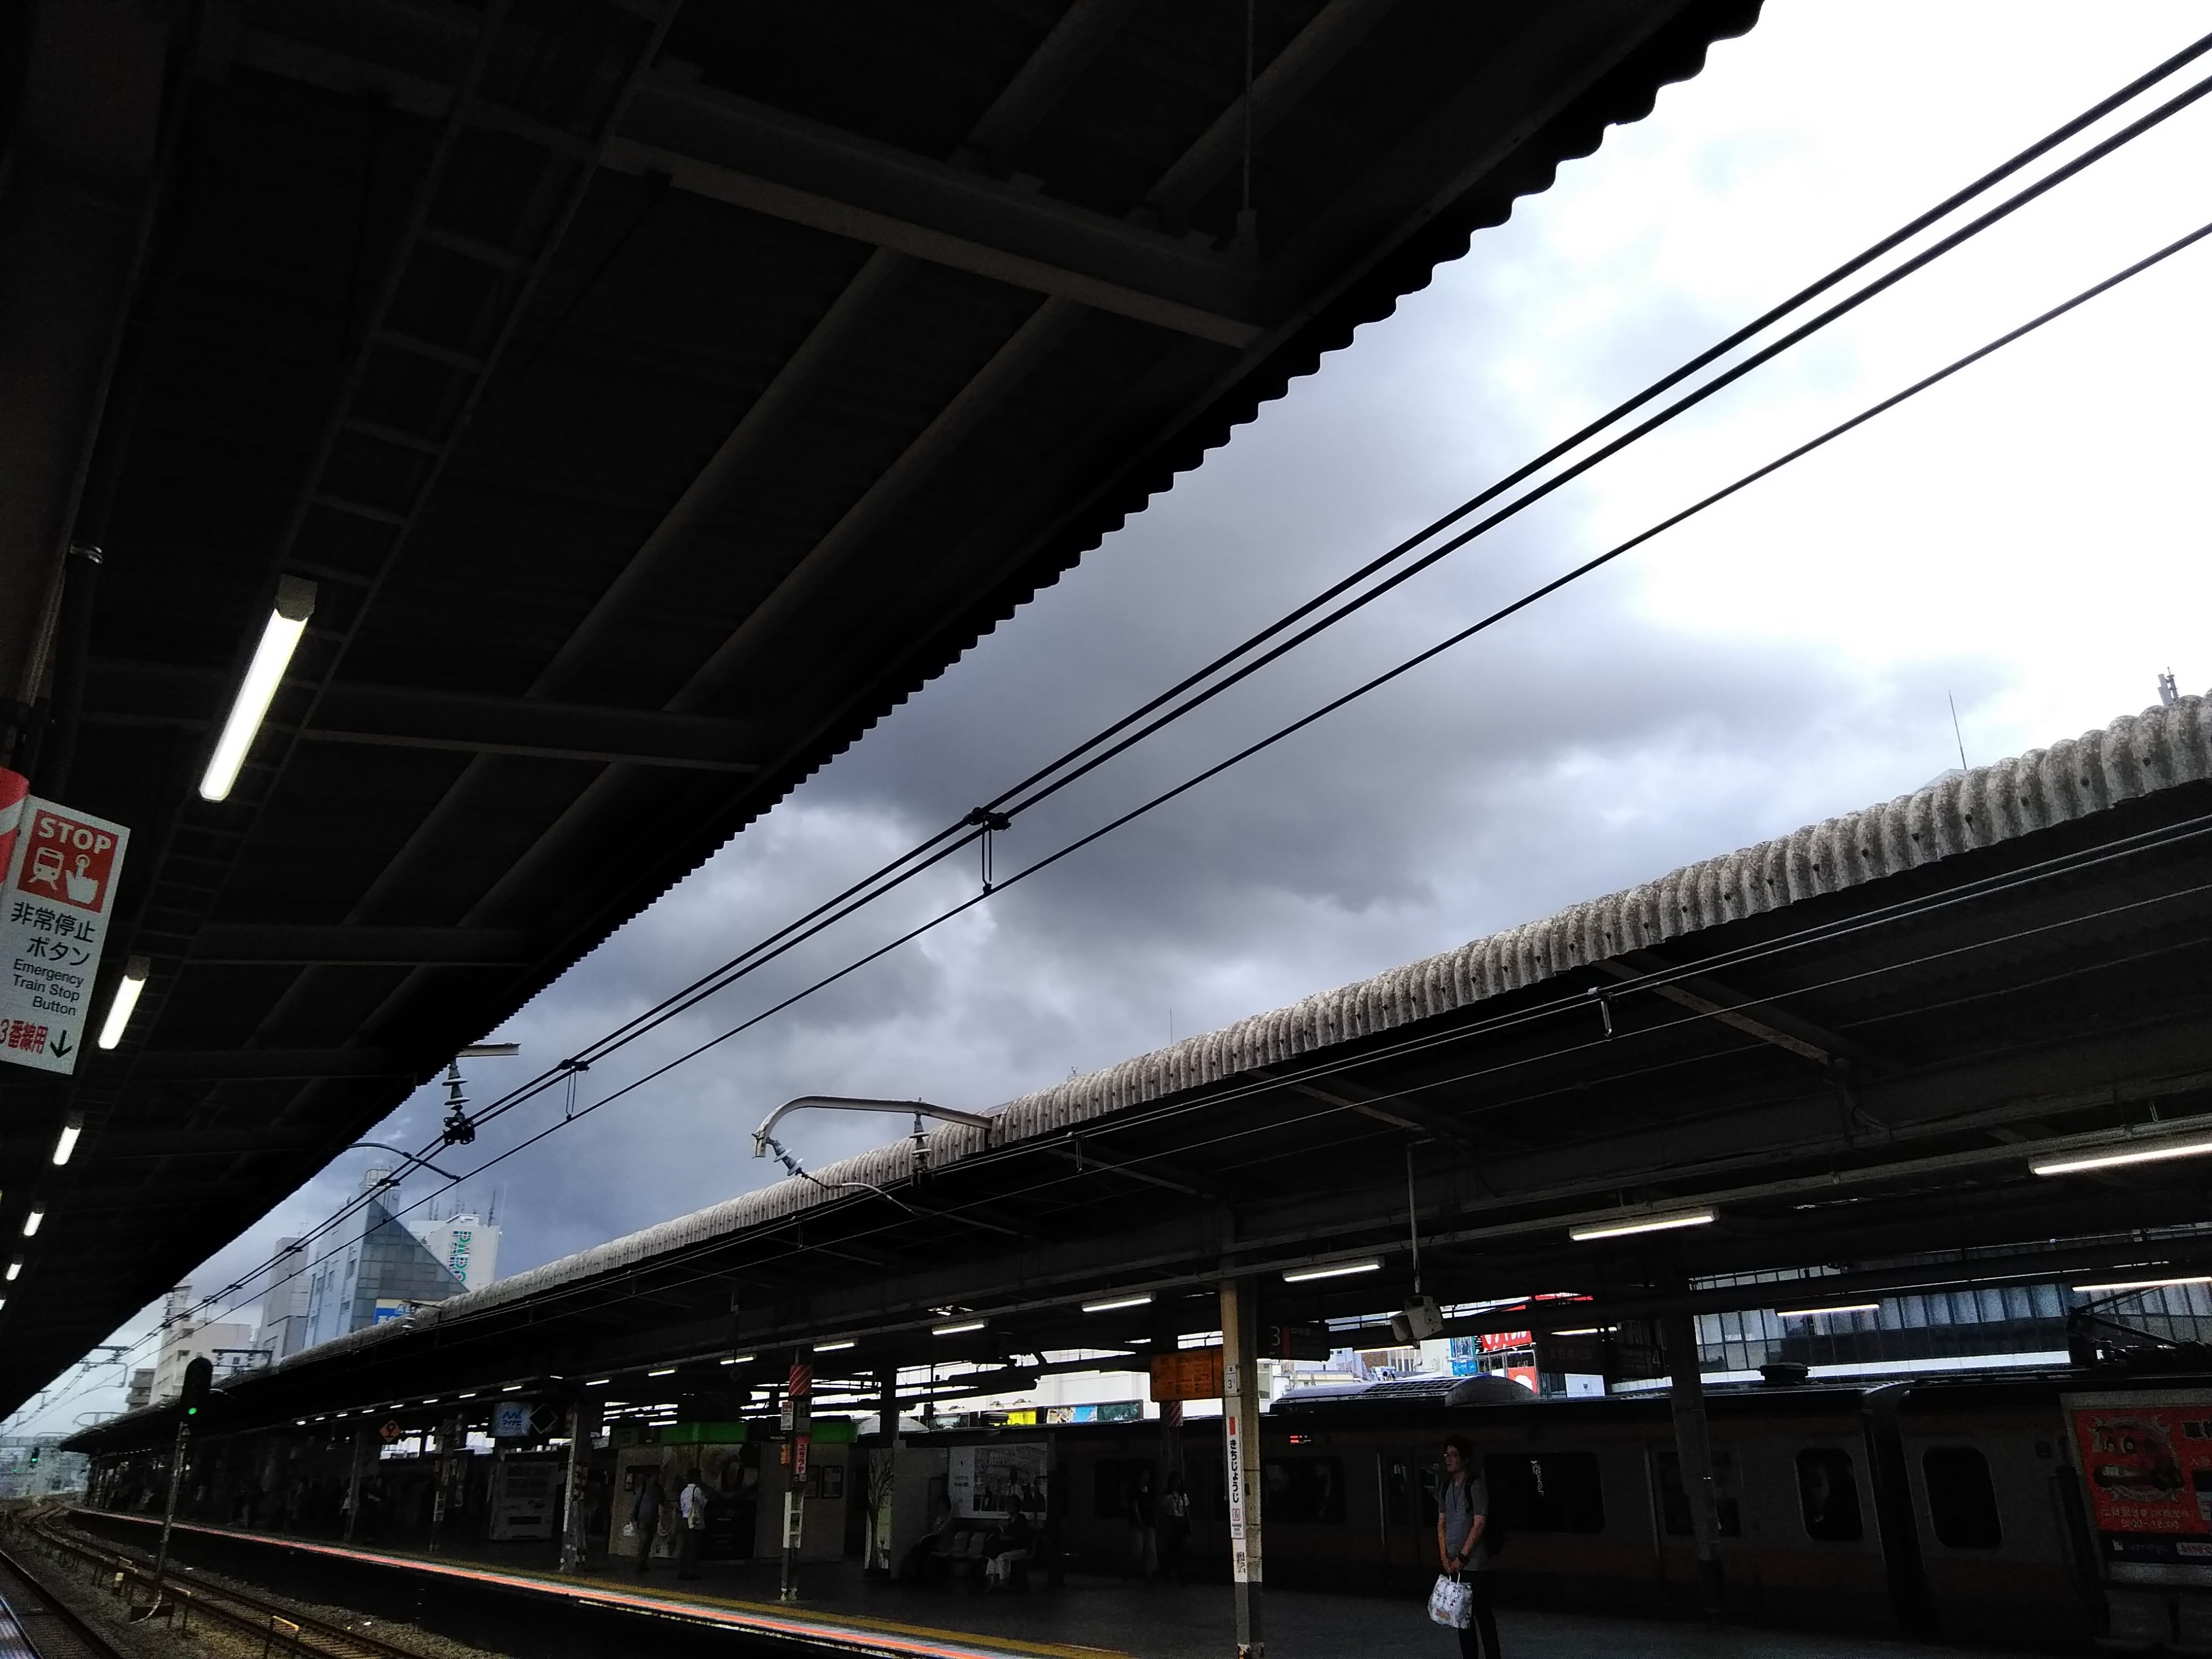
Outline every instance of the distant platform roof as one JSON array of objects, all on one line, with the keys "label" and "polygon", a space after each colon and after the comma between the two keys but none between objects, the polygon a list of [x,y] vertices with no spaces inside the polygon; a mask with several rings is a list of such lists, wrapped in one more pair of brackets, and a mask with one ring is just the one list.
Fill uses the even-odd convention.
[{"label": "distant platform roof", "polygon": [[[0,266],[37,278],[0,324],[0,363],[40,356],[41,375],[0,378],[0,426],[39,438],[0,453],[0,660],[69,568],[31,774],[40,791],[132,827],[109,975],[138,953],[152,973],[121,1047],[88,1056],[73,1084],[9,1077],[0,1145],[4,1231],[38,1202],[49,1217],[0,1316],[0,1412],[13,1407],[270,1206],[918,688],[1489,225],[1754,21],[1757,0],[1261,0],[1249,91],[1243,9],[1144,0],[951,8],[812,0],[747,3],[249,0],[131,14],[135,33],[76,28],[53,7],[11,55],[35,96],[0,101],[11,136]],[[316,585],[307,635],[228,800],[196,793],[214,738],[283,577]],[[39,213],[94,175],[105,180],[100,214]],[[70,1112],[86,1119],[74,1163],[45,1168]]]},{"label": "distant platform roof", "polygon": [[[1682,1304],[1686,1279],[1822,1263],[1821,1296],[1960,1282],[2016,1283],[2114,1265],[2212,1261],[2197,1182],[2157,1164],[2091,1183],[2038,1180],[2027,1166],[2039,1153],[2115,1145],[2160,1121],[2212,1124],[2212,1019],[2197,989],[2212,972],[2212,708],[2191,696],[2072,740],[1960,775],[1006,1103],[984,1129],[950,1124],[928,1135],[925,1174],[902,1141],[660,1224],[296,1357],[233,1389],[240,1407],[276,1419],[441,1387],[672,1364],[675,1392],[728,1385],[727,1357],[847,1340],[821,1368],[860,1380],[887,1366],[1117,1346],[1129,1355],[1217,1322],[1211,1287],[1224,1276],[1259,1275],[1268,1318],[1356,1333],[1408,1292],[1407,1182],[1418,1194],[1426,1288],[1449,1303],[1567,1291],[1583,1300],[1462,1319],[1457,1328],[1574,1323]],[[1712,1223],[1666,1236],[1577,1243],[1575,1227],[1704,1209]],[[1772,1286],[1702,1291],[1698,1306],[1764,1306]],[[1372,1264],[1344,1279],[1285,1279],[1316,1266]],[[1900,1261],[1944,1251],[1973,1255],[1971,1266]],[[981,1330],[933,1336],[952,1315]]]}]

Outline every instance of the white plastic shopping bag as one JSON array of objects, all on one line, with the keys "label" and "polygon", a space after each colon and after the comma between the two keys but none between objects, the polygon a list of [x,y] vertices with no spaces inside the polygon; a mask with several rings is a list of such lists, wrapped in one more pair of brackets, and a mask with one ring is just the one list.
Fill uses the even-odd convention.
[{"label": "white plastic shopping bag", "polygon": [[1429,1611],[1431,1620],[1439,1625],[1456,1629],[1466,1629],[1471,1622],[1472,1588],[1453,1575],[1443,1574],[1438,1577],[1430,1599]]}]

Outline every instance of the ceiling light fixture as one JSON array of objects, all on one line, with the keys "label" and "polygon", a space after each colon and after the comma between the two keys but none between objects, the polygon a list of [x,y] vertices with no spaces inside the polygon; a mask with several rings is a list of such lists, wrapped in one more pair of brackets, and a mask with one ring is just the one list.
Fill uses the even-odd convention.
[{"label": "ceiling light fixture", "polygon": [[672,1366],[649,1370],[647,1374],[649,1377],[658,1377],[673,1375],[678,1368]]},{"label": "ceiling light fixture", "polygon": [[279,579],[274,605],[201,782],[199,793],[208,801],[223,801],[230,793],[315,607],[317,591],[315,582],[286,575]]},{"label": "ceiling light fixture", "polygon": [[1146,1292],[1081,1304],[1081,1310],[1087,1314],[1116,1311],[1149,1305],[1153,1300],[1152,1294]]},{"label": "ceiling light fixture", "polygon": [[1638,1234],[1686,1228],[1713,1224],[1717,1213],[1710,1208],[1621,1218],[1615,1220],[1587,1224],[1570,1229],[1570,1238],[1575,1242],[1589,1242]]},{"label": "ceiling light fixture", "polygon": [[2191,1157],[2212,1154],[2212,1138],[2138,1146],[2130,1150],[2096,1152],[2031,1164],[2031,1172],[2037,1176],[2046,1176],[2087,1171]]},{"label": "ceiling light fixture", "polygon": [[113,991],[107,1012],[96,1040],[97,1045],[102,1050],[114,1050],[121,1042],[150,973],[150,959],[145,956],[133,954],[127,958],[124,972]]},{"label": "ceiling light fixture", "polygon": [[21,1234],[26,1238],[35,1237],[43,1221],[45,1213],[43,1206],[34,1206],[27,1215],[22,1224]]},{"label": "ceiling light fixture", "polygon": [[1296,1284],[1361,1274],[1379,1270],[1382,1264],[1377,1260],[1368,1260],[1285,1271],[1280,1275],[1285,1283]]},{"label": "ceiling light fixture", "polygon": [[2212,1275],[2192,1275],[2101,1284],[2076,1285],[2071,1287],[2077,1294],[2115,1293],[2212,1283]]},{"label": "ceiling light fixture", "polygon": [[988,1321],[979,1318],[933,1327],[931,1334],[936,1337],[946,1337],[980,1331],[986,1328]]},{"label": "ceiling light fixture", "polygon": [[815,1343],[812,1351],[817,1353],[849,1350],[856,1346],[856,1340],[848,1339]]},{"label": "ceiling light fixture", "polygon": [[70,1160],[82,1131],[83,1119],[81,1112],[71,1112],[67,1117],[61,1130],[51,1160],[55,1166],[65,1165]]},{"label": "ceiling light fixture", "polygon": [[11,1282],[19,1278],[24,1265],[23,1259],[19,1256],[11,1260],[5,1269],[4,1277],[6,1281]]},{"label": "ceiling light fixture", "polygon": [[1879,1312],[1881,1305],[1879,1302],[1867,1303],[1789,1310],[1777,1310],[1777,1316],[1784,1319],[1814,1318],[1832,1314]]},{"label": "ceiling light fixture", "polygon": [[750,1363],[755,1358],[754,1355],[749,1353],[731,1356],[718,1362],[724,1366],[732,1366]]}]

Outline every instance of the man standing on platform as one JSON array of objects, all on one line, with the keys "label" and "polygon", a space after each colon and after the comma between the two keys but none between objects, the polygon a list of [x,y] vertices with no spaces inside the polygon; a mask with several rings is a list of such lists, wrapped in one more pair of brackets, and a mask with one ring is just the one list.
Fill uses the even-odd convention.
[{"label": "man standing on platform", "polygon": [[708,1494],[699,1480],[696,1468],[687,1476],[678,1501],[678,1513],[679,1578],[699,1578],[698,1564],[701,1540],[707,1523]]},{"label": "man standing on platform", "polygon": [[1444,1484],[1438,1496],[1437,1541],[1441,1571],[1468,1583],[1472,1592],[1470,1624],[1457,1632],[1462,1659],[1501,1659],[1496,1622],[1492,1607],[1484,1534],[1487,1529],[1490,1504],[1486,1483],[1475,1467],[1472,1444],[1457,1434],[1446,1438],[1443,1454]]},{"label": "man standing on platform", "polygon": [[662,1498],[657,1469],[641,1470],[641,1486],[634,1507],[632,1518],[638,1540],[637,1565],[639,1576],[647,1576],[660,1517]]}]

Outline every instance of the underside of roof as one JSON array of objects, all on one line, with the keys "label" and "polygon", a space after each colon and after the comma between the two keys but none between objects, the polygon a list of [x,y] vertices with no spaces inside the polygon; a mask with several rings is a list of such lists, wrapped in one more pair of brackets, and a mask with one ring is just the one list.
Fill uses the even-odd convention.
[{"label": "underside of roof", "polygon": [[[15,24],[27,88],[0,205],[0,270],[85,269],[44,290],[51,312],[0,319],[94,386],[0,386],[0,420],[53,441],[0,456],[0,489],[43,530],[0,562],[0,668],[24,608],[59,618],[17,759],[39,791],[132,828],[109,976],[141,953],[152,977],[123,1043],[65,1083],[2,1082],[6,1167],[37,1169],[66,1113],[87,1120],[74,1164],[6,1186],[0,1229],[37,1200],[51,1218],[0,1321],[0,1409],[9,1408],[287,1192],[960,653],[1468,240],[1754,20],[1756,0],[1261,0],[1248,87],[1243,11],[1149,0],[1014,0],[964,8],[824,0],[735,7],[627,0],[239,0],[132,37]],[[235,791],[210,804],[194,787],[281,576],[316,584],[314,618]],[[144,210],[97,244],[26,214],[70,106],[109,109],[109,132],[143,138],[115,202]]]}]

